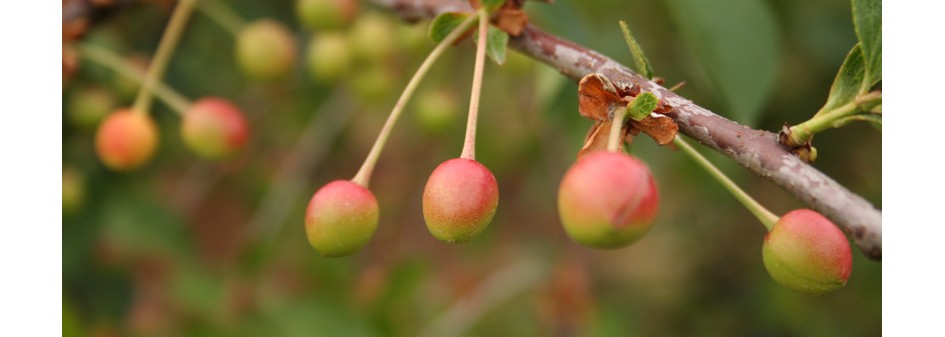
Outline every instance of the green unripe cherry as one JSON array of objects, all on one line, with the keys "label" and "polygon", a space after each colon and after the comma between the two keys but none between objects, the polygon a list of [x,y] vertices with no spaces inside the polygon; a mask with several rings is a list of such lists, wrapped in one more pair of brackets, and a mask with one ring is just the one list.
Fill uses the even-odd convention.
[{"label": "green unripe cherry", "polygon": [[345,180],[335,180],[324,186],[315,193],[309,202],[305,218],[305,228],[308,240],[312,247],[322,255],[329,257],[338,257],[352,254],[360,250],[368,243],[376,229],[379,219],[379,211],[377,201],[371,192],[366,188],[353,182]]},{"label": "green unripe cherry", "polygon": [[459,105],[455,96],[449,89],[433,89],[424,91],[418,94],[415,105],[416,113],[415,115],[424,131],[433,134],[439,134],[449,129],[456,121],[460,115]]},{"label": "green unripe cherry", "polygon": [[295,13],[300,23],[307,28],[314,30],[324,30],[341,28],[352,21],[358,9],[359,2],[355,0],[296,0]]},{"label": "green unripe cherry", "polygon": [[395,31],[395,27],[389,18],[375,12],[371,12],[360,15],[352,28],[351,35],[351,41],[355,55],[367,61],[375,63],[384,62],[393,55],[396,49]]},{"label": "green unripe cherry", "polygon": [[287,75],[292,69],[296,60],[297,48],[295,37],[287,28],[277,21],[270,19],[262,19],[249,24],[238,33],[236,44],[236,58],[238,66],[249,78],[259,81],[274,81]]},{"label": "green unripe cherry", "polygon": [[74,167],[64,166],[62,169],[62,209],[64,214],[73,214],[80,210],[84,203],[86,192],[85,183],[85,179],[81,172]]},{"label": "green unripe cherry", "polygon": [[765,237],[762,251],[764,264],[772,278],[778,283],[785,287],[800,293],[815,295],[823,294],[844,287],[852,270],[852,253],[846,237],[831,221],[819,213],[808,209],[798,209],[785,214],[775,223]]},{"label": "green unripe cherry", "polygon": [[338,32],[329,32],[315,35],[310,39],[307,50],[306,62],[310,73],[315,80],[325,83],[336,81],[349,72],[352,62],[352,57],[347,37],[343,34]]},{"label": "green unripe cherry", "polygon": [[558,194],[558,209],[560,218],[567,233],[574,241],[589,247],[610,249],[624,247],[640,239],[650,230],[658,209],[658,194],[655,183],[649,170],[643,162],[623,153],[604,151],[598,151],[583,156],[569,169],[562,180]]},{"label": "green unripe cherry", "polygon": [[91,129],[98,125],[111,111],[118,106],[118,100],[116,95],[102,87],[96,86],[80,88],[70,96],[66,106],[66,112],[69,120],[76,126],[83,129]]},{"label": "green unripe cherry", "polygon": [[477,236],[486,229],[495,214],[498,202],[498,187],[494,176],[485,166],[474,160],[462,158],[456,158],[447,161],[438,166],[430,176],[423,192],[422,209],[427,228],[434,237],[442,241],[455,244],[466,242]]}]

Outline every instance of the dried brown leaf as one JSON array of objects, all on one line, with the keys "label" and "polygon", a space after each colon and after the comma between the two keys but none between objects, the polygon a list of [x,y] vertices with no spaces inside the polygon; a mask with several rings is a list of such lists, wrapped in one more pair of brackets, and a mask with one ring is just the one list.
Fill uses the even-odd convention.
[{"label": "dried brown leaf", "polygon": [[495,23],[496,27],[504,31],[512,36],[518,36],[528,23],[528,17],[525,12],[517,8],[508,5],[508,2],[507,5],[503,7],[498,11]]},{"label": "dried brown leaf", "polygon": [[630,120],[631,127],[639,130],[653,138],[659,145],[665,145],[671,143],[678,132],[678,125],[670,118],[664,115],[653,113],[649,116],[641,121]]},{"label": "dried brown leaf", "polygon": [[615,87],[611,81],[603,75],[594,73],[586,76],[579,82],[578,94],[579,96],[579,112],[583,117],[595,120],[604,121],[612,118],[612,110],[626,107],[626,102],[622,101]]}]

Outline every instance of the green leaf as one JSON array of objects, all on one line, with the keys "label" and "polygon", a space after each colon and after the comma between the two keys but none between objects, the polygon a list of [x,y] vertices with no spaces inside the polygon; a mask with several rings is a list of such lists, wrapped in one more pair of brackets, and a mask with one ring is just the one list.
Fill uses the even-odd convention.
[{"label": "green leaf", "polygon": [[[496,63],[502,65],[505,63],[507,48],[509,37],[508,33],[489,25],[487,32],[486,51],[486,55]],[[474,41],[478,41],[478,34],[473,34]]]},{"label": "green leaf", "polygon": [[443,40],[467,18],[469,14],[453,12],[447,12],[439,15],[431,22],[428,35],[434,43],[438,43]]},{"label": "green leaf", "polygon": [[619,21],[625,40],[632,55],[638,72],[642,75],[649,79],[653,79],[653,71],[648,60],[645,55],[641,47],[637,42],[631,32],[626,22],[621,20]]},{"label": "green leaf", "polygon": [[779,61],[779,36],[777,20],[767,1],[751,0],[670,0],[665,2],[685,41],[685,45],[692,50],[716,89],[728,112],[724,114],[744,124],[751,125],[758,120],[762,108],[772,91]]},{"label": "green leaf", "polygon": [[505,0],[481,0],[481,3],[490,13],[495,11],[496,10],[504,4]]},{"label": "green leaf", "polygon": [[867,90],[882,80],[882,23],[881,0],[852,0],[852,7],[855,30],[863,50],[863,55],[865,62],[867,85]]},{"label": "green leaf", "polygon": [[854,100],[858,94],[865,92],[869,89],[868,83],[866,80],[866,75],[865,62],[860,44],[856,44],[848,54],[837,75],[831,87],[826,103],[815,116],[816,116],[846,104]]},{"label": "green leaf", "polygon": [[635,97],[627,106],[627,115],[634,120],[639,121],[644,119],[649,116],[652,111],[657,107],[659,99],[656,96],[649,92],[644,92]]}]

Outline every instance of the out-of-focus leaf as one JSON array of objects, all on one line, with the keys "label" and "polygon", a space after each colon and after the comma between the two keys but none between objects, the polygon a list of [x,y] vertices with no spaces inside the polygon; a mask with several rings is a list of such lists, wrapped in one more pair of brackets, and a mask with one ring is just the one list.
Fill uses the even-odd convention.
[{"label": "out-of-focus leaf", "polygon": [[656,109],[659,99],[653,94],[648,92],[644,92],[633,98],[633,99],[627,106],[627,115],[632,119],[638,121],[642,120],[649,116],[652,111]]},{"label": "out-of-focus leaf", "polygon": [[504,4],[505,0],[480,0],[482,5],[490,12],[494,11]]},{"label": "out-of-focus leaf", "polygon": [[68,300],[63,299],[62,308],[62,337],[75,337],[82,336],[82,331],[79,319],[75,309]]},{"label": "out-of-focus leaf", "polygon": [[831,87],[827,101],[817,114],[818,115],[848,103],[854,100],[858,94],[866,92],[869,88],[866,76],[865,62],[863,56],[861,45],[857,44],[851,49],[843,63]]},{"label": "out-of-focus leaf", "polygon": [[863,57],[865,61],[866,76],[868,87],[872,87],[882,80],[882,23],[881,0],[852,0],[852,5],[853,19],[856,33],[862,47]]},{"label": "out-of-focus leaf", "polygon": [[720,94],[730,112],[722,114],[736,119],[743,124],[751,125],[757,120],[762,107],[771,92],[775,77],[778,60],[779,37],[775,17],[765,1],[751,0],[671,0],[666,2],[674,20],[681,32],[687,46],[693,50]]},{"label": "out-of-focus leaf", "polygon": [[442,41],[468,17],[468,14],[453,12],[447,12],[439,15],[431,22],[428,35],[432,39],[434,43],[438,43]]},{"label": "out-of-focus leaf", "polygon": [[648,60],[645,55],[641,47],[632,34],[626,22],[621,20],[619,23],[623,33],[625,40],[632,55],[638,72],[642,75],[649,79],[653,79],[653,71]]},{"label": "out-of-focus leaf", "polygon": [[[505,32],[492,26],[489,26],[487,32],[486,51],[486,55],[496,63],[502,65],[505,63],[507,48],[509,37],[508,33]],[[474,41],[478,41],[478,34],[474,34]]]},{"label": "out-of-focus leaf", "polygon": [[193,312],[203,313],[207,313],[222,309],[223,304],[221,303],[224,293],[223,285],[219,280],[215,279],[207,272],[194,265],[187,265],[177,271],[172,284],[172,291],[179,303]]}]

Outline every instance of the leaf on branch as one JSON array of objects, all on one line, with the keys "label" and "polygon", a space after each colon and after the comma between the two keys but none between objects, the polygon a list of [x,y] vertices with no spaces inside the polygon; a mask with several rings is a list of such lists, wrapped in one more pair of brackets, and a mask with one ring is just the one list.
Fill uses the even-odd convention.
[{"label": "leaf on branch", "polygon": [[638,72],[642,75],[649,79],[653,79],[653,71],[648,60],[645,55],[641,47],[632,34],[626,22],[621,20],[619,23],[624,36],[625,40],[632,55]]},{"label": "leaf on branch", "polygon": [[853,19],[856,33],[862,47],[863,57],[865,61],[867,90],[882,80],[882,23],[881,0],[852,0],[852,5]]},{"label": "leaf on branch", "polygon": [[[486,55],[496,63],[499,65],[503,65],[505,61],[509,36],[506,32],[492,26],[489,26],[487,32],[486,51]],[[474,41],[478,41],[478,34],[474,34],[473,38]]]},{"label": "leaf on branch", "polygon": [[633,120],[640,121],[650,116],[650,113],[657,108],[659,100],[656,96],[649,92],[645,92],[633,98],[627,106],[627,116]]},{"label": "leaf on branch", "polygon": [[443,40],[467,18],[469,14],[454,12],[447,12],[439,15],[431,22],[428,34],[431,39],[435,44],[440,42]]},{"label": "leaf on branch", "polygon": [[866,77],[865,63],[861,46],[858,42],[848,54],[835,78],[830,90],[827,101],[823,107],[819,110],[815,117],[846,104],[856,99],[857,95],[867,91],[869,87]]}]

